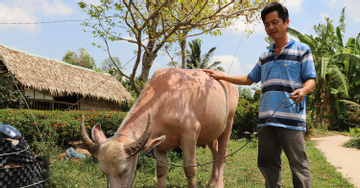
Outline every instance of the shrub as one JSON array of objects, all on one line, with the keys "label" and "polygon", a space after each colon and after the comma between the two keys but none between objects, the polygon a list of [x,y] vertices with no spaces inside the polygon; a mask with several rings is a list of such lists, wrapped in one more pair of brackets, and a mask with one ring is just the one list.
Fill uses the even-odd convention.
[{"label": "shrub", "polygon": [[[11,74],[12,73],[8,73],[3,76],[0,77],[0,94],[1,92],[0,101],[0,109],[7,108],[18,108],[23,106],[22,100],[21,96],[19,92],[16,88],[16,85],[18,85],[18,83],[17,81],[13,82],[13,78]],[[21,92],[24,92],[22,89]]]},{"label": "shrub", "polygon": [[316,114],[312,112],[308,112],[306,118],[306,131],[304,133],[304,138],[307,139],[311,138],[314,133],[314,129],[315,125],[314,126],[315,118]]},{"label": "shrub", "polygon": [[234,137],[241,138],[243,133],[243,132],[247,131],[251,133],[256,132],[257,128],[258,120],[258,111],[260,102],[258,101],[254,103],[252,103],[249,101],[244,99],[240,99],[235,114],[234,118],[233,131],[232,136]]},{"label": "shrub", "polygon": [[57,143],[65,144],[69,144],[69,142],[77,141],[81,141],[80,132],[80,125],[81,115],[85,115],[85,126],[88,132],[91,130],[92,126],[99,122],[103,131],[111,130],[116,131],[126,114],[126,112],[108,111],[93,111],[95,110],[87,111],[52,111],[32,110],[36,123],[35,123],[29,110],[21,110],[11,109],[1,109],[0,113],[4,115],[1,117],[0,122],[11,125],[18,129],[29,144],[32,144],[35,140],[40,141],[40,135],[43,137],[50,137],[56,140]]},{"label": "shrub", "polygon": [[360,110],[357,110],[360,108],[353,108],[355,109],[351,111],[347,111],[348,115],[346,122],[349,125],[351,126],[349,127],[360,126]]},{"label": "shrub", "polygon": [[258,117],[258,113],[260,102],[261,91],[257,88],[251,88],[255,90],[255,93],[251,93],[250,89],[243,88],[239,88],[239,100],[237,108],[234,116],[234,120],[231,137],[234,139],[238,139],[244,137],[243,133],[246,131],[252,133],[257,131]]},{"label": "shrub", "polygon": [[353,137],[348,141],[345,144],[344,142],[344,147],[355,148],[360,149],[360,128],[358,127],[354,127],[356,128],[351,128],[349,129],[350,135],[351,136]]}]

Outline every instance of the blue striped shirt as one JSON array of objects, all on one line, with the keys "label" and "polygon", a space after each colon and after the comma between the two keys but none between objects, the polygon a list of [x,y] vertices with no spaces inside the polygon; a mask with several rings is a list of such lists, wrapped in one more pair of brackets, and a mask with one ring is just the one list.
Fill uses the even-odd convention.
[{"label": "blue striped shirt", "polygon": [[[259,112],[259,118],[258,127],[262,127],[266,121],[272,114],[278,106],[285,98],[289,97],[291,93],[297,89],[302,88],[304,83],[309,79],[316,78],[316,73],[310,48],[305,44],[291,39],[289,43],[282,49],[278,57],[274,51],[274,46],[270,48],[260,56],[258,62],[248,76],[253,82],[257,82],[261,81],[261,87],[262,93]],[[268,123],[267,126],[283,127],[289,129],[306,131],[306,119],[305,98],[301,103],[304,109],[297,114],[296,104],[288,108],[280,107]],[[294,101],[290,99],[284,103],[284,106],[291,105]]]}]

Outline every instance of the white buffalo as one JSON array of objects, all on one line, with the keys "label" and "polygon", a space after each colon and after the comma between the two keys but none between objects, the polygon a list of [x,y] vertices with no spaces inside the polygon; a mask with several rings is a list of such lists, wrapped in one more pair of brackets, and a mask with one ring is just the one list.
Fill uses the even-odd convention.
[{"label": "white buffalo", "polygon": [[[166,152],[180,145],[183,151],[183,166],[196,166],[196,146],[209,146],[214,159],[226,156],[229,139],[231,133],[233,118],[238,102],[238,92],[236,87],[226,82],[216,80],[209,76],[201,70],[163,69],[156,71],[113,137],[107,139],[101,130],[99,123],[93,127],[92,132],[93,141],[87,136],[82,118],[81,133],[82,139],[90,153],[98,159],[100,169],[107,177],[112,188],[122,187],[126,188],[131,187],[139,153],[148,151],[154,148],[156,157],[162,161],[166,161]],[[208,185],[218,187],[224,187],[223,180],[223,173],[225,166],[226,158],[212,164],[212,172]],[[167,165],[157,161],[157,173],[158,187],[165,188],[165,176],[167,169]],[[196,167],[185,167],[184,171],[188,181],[188,187],[197,187],[195,177]]]}]

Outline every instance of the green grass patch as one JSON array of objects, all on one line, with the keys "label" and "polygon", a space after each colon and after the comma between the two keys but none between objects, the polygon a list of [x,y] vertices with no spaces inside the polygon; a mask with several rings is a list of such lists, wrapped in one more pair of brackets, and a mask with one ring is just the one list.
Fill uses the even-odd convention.
[{"label": "green grass patch", "polygon": [[352,137],[350,140],[345,143],[344,142],[344,147],[360,149],[360,128],[358,127],[354,128],[350,128],[349,131],[348,135]]},{"label": "green grass patch", "polygon": [[[52,160],[50,168],[51,172],[51,178],[48,187],[107,187],[106,177],[100,171],[97,164],[90,158],[83,160],[61,160],[58,156]],[[257,157],[257,142],[254,140],[239,152],[228,158],[224,174],[224,179],[225,187],[248,188],[264,188],[264,180],[256,165]],[[340,173],[336,171],[336,168],[327,162],[324,156],[315,146],[315,142],[307,140],[306,143],[307,152],[310,164],[312,176],[312,187],[318,188],[335,187],[353,187]],[[139,163],[133,187],[136,188],[145,188],[156,187],[158,182],[154,179],[156,175],[155,168],[155,160],[148,158],[142,154],[139,159]],[[166,177],[166,188],[178,188],[187,186],[187,181],[182,168],[172,167],[168,167],[168,171]],[[198,167],[196,175],[198,187],[204,187],[210,177],[211,169],[211,165],[207,165],[202,167]],[[282,187],[292,187],[292,177],[286,156],[283,153],[282,157],[283,171],[282,175],[283,179],[282,183]],[[202,164],[211,161],[211,154],[209,148],[197,148],[197,163]],[[229,143],[228,153],[232,153],[246,143],[245,139],[233,140]],[[168,162],[174,163],[178,165],[182,165],[182,158],[171,152],[171,157],[168,157]]]}]

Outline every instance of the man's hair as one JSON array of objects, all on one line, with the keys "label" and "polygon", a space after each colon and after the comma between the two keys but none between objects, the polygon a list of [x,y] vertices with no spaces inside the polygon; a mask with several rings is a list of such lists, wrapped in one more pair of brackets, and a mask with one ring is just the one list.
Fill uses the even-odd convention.
[{"label": "man's hair", "polygon": [[265,7],[261,12],[261,18],[264,23],[266,15],[274,11],[276,11],[278,12],[278,16],[283,20],[284,24],[289,17],[289,15],[288,11],[286,7],[277,2],[273,2],[269,4],[265,6]]}]

